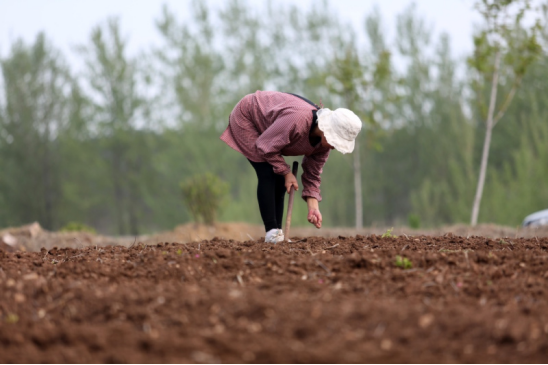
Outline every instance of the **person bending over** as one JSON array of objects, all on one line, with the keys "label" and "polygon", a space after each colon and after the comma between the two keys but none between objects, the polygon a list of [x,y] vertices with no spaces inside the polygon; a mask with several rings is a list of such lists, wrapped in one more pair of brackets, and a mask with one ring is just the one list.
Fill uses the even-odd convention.
[{"label": "person bending over", "polygon": [[294,94],[272,91],[258,91],[247,95],[237,103],[230,115],[228,126],[219,139],[246,157],[254,168],[258,179],[257,196],[260,212],[265,228],[265,242],[272,243],[282,242],[284,238],[282,227],[285,194],[293,186],[297,191],[299,187],[297,180],[282,156],[304,156],[301,163],[303,171],[301,180],[303,186],[302,197],[308,204],[308,221],[319,229],[322,224],[322,215],[319,209],[321,173],[332,148],[344,154],[353,152],[356,137],[362,128],[362,121],[350,110],[341,107],[333,111],[327,108],[321,108],[305,98]]}]

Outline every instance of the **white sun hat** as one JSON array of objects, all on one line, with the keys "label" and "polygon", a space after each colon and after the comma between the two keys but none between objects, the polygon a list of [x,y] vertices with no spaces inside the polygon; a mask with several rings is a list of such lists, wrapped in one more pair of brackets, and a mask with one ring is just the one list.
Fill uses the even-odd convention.
[{"label": "white sun hat", "polygon": [[317,111],[317,120],[319,129],[323,132],[327,142],[337,150],[343,154],[350,153],[353,151],[355,144],[355,140],[362,127],[362,123],[358,116],[349,109],[339,108],[333,111],[327,108],[323,108]]}]

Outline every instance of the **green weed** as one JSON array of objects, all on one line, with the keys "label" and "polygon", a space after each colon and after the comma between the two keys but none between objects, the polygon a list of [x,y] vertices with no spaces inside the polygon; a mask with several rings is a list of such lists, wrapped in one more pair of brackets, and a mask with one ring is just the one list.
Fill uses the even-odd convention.
[{"label": "green weed", "polygon": [[386,232],[382,234],[381,238],[397,238],[397,236],[392,234],[393,228],[391,228],[386,231]]},{"label": "green weed", "polygon": [[396,258],[395,265],[405,270],[407,269],[411,269],[412,267],[412,262],[408,259],[404,257],[397,255]]},{"label": "green weed", "polygon": [[5,321],[7,322],[5,323],[9,323],[13,324],[18,322],[19,320],[19,319],[18,315],[9,313],[11,314],[8,314]]}]

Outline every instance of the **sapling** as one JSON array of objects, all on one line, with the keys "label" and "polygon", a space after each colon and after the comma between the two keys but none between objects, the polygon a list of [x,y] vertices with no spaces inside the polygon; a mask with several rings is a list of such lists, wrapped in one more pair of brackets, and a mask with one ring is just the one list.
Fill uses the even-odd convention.
[{"label": "sapling", "polygon": [[215,175],[210,173],[204,173],[206,174],[193,176],[180,184],[185,204],[196,222],[202,221],[208,225],[213,225],[220,210],[227,198],[229,190],[228,184]]}]

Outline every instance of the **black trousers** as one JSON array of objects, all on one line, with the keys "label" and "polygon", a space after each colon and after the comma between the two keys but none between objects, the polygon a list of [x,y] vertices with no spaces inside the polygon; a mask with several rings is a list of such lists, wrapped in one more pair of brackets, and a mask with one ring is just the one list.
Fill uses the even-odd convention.
[{"label": "black trousers", "polygon": [[257,163],[250,160],[249,161],[255,170],[258,179],[257,194],[257,198],[259,205],[260,213],[267,232],[272,229],[276,228],[281,229],[282,225],[284,205],[284,200],[286,191],[285,184],[285,177],[274,173],[272,165],[266,162]]}]

